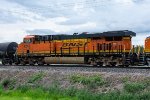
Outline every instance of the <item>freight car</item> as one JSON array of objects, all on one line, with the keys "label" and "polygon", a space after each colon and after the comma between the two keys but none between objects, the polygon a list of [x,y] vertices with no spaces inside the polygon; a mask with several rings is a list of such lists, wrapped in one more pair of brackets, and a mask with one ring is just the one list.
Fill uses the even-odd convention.
[{"label": "freight car", "polygon": [[122,30],[124,31],[111,31],[100,33],[87,33],[85,32],[81,34],[76,33],[72,35],[41,35],[43,36],[37,35],[32,35],[26,36],[23,40],[23,42],[19,44],[16,54],[17,56],[16,64],[20,64],[24,65],[28,64],[32,65],[39,64],[37,65],[52,64],[89,64],[97,66],[97,65],[102,66],[129,66],[131,63],[132,42],[132,40],[131,40],[133,36],[136,36],[136,33],[126,30]]},{"label": "freight car", "polygon": [[16,58],[15,54],[18,46],[19,45],[15,42],[8,42],[6,43],[0,43],[0,59],[2,59],[2,63],[3,65],[7,64],[11,64],[10,65],[14,62],[15,62]]}]

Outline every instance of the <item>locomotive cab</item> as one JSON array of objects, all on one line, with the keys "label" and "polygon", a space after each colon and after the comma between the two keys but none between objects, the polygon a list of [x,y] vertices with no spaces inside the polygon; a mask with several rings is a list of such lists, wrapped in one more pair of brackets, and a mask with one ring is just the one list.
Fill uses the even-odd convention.
[{"label": "locomotive cab", "polygon": [[23,43],[28,43],[26,44],[33,43],[34,39],[34,36],[27,36],[23,39]]},{"label": "locomotive cab", "polygon": [[29,36],[31,35],[27,36],[24,38],[22,43],[20,44],[19,45],[17,51],[18,55],[26,55],[30,53],[30,48],[32,43],[33,45],[35,38],[34,40],[34,36]]}]

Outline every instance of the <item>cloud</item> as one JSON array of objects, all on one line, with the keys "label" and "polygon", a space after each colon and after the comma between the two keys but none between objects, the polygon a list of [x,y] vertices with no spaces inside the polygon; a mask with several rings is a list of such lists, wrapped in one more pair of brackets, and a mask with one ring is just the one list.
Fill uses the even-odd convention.
[{"label": "cloud", "polygon": [[58,24],[63,25],[79,25],[84,24],[88,22],[88,20],[83,17],[79,17],[73,16],[72,18],[68,19],[68,20],[63,22],[59,22]]},{"label": "cloud", "polygon": [[[29,7],[34,7],[35,6],[40,7],[41,4],[39,4],[39,1],[35,0],[22,0],[24,1],[16,0],[8,0],[6,1],[10,2],[14,3],[12,2],[17,3],[24,6]],[[37,1],[37,2],[36,3],[36,1]]]},{"label": "cloud", "polygon": [[53,31],[48,29],[36,29],[32,30],[26,30],[26,33],[29,33],[31,35],[46,35],[55,34],[57,33]]},{"label": "cloud", "polygon": [[[8,34],[7,30],[12,30],[10,31],[14,34],[19,34],[19,32],[34,34],[34,33],[39,34],[47,34],[55,32],[58,33],[62,33],[71,34],[75,32],[101,32],[105,31],[122,30],[129,30],[133,31],[137,33],[137,36],[143,35],[150,35],[150,18],[149,20],[150,12],[150,1],[148,0],[68,0],[33,0],[1,0],[0,3],[1,3],[0,10],[0,26],[9,26],[8,28],[4,28],[3,31],[4,32]],[[9,24],[12,24],[15,30],[13,30]],[[142,37],[140,41],[144,39],[146,37]],[[139,39],[141,38],[136,37]]]},{"label": "cloud", "polygon": [[[48,18],[62,17],[66,15],[67,16],[77,13],[72,10],[74,8],[70,5],[68,5],[66,4],[71,1],[66,0],[62,0],[58,1],[54,0],[38,0],[40,1],[34,0],[26,0],[22,1],[18,0],[6,0],[12,3],[18,4],[24,7],[28,10],[32,12],[40,15],[41,16]],[[73,6],[75,5],[72,2]],[[70,10],[70,11],[68,10],[69,8]]]},{"label": "cloud", "polygon": [[20,20],[20,19],[15,16],[12,15],[12,13],[3,11],[0,11],[0,24],[13,23],[14,23]]},{"label": "cloud", "polygon": [[[64,25],[76,25],[83,24],[88,22],[92,22],[96,24],[97,25],[95,28],[97,32],[99,27],[99,31],[115,30],[119,30],[126,29],[131,30],[137,32],[141,32],[150,31],[149,26],[150,18],[149,20],[150,12],[148,9],[149,7],[150,9],[150,2],[146,1],[134,0],[121,0],[123,1],[115,0],[109,0],[109,3],[107,0],[102,2],[99,1],[95,2],[99,4],[99,6],[97,5],[96,7],[92,7],[92,0],[90,4],[87,4],[91,6],[91,7],[87,9],[87,8],[83,10],[78,11],[78,13],[81,13],[77,16],[73,16],[69,18],[66,22],[62,22],[59,24]],[[83,6],[87,6],[86,2]],[[139,2],[142,2],[140,5]],[[86,28],[89,29],[89,27]]]},{"label": "cloud", "polygon": [[0,24],[10,24],[17,23],[17,22],[21,23],[24,22],[22,23],[31,22],[37,20],[42,20],[42,17],[39,15],[28,10],[20,5],[16,4],[17,3],[12,3],[5,0],[1,0],[0,3],[1,3],[0,10]]},{"label": "cloud", "polygon": [[142,34],[138,34],[136,37],[132,37],[132,44],[135,45],[143,45],[144,47],[146,37],[149,37],[150,35],[146,33],[140,33]]},{"label": "cloud", "polygon": [[[23,39],[23,37],[27,34],[22,30],[21,25],[17,25],[11,24],[7,25],[9,24],[0,24],[0,32],[1,30],[0,35],[0,43],[3,42],[15,42],[20,43]],[[19,27],[21,28],[18,28]]]}]

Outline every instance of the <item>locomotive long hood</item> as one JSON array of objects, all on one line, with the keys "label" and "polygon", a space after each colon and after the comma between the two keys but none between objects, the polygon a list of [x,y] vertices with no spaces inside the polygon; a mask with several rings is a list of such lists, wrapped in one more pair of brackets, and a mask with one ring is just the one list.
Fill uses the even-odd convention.
[{"label": "locomotive long hood", "polygon": [[136,36],[136,33],[131,31],[125,30],[121,31],[113,31],[103,32],[102,34],[105,36]]},{"label": "locomotive long hood", "polygon": [[84,33],[77,35],[52,35],[53,39],[53,40],[57,40],[72,39],[80,39],[87,38],[102,37],[107,37],[120,36],[124,37],[129,36],[131,37],[136,36],[136,33],[131,31],[125,30],[121,30],[123,31],[111,31],[100,33],[93,33],[95,32],[84,34],[86,33]]}]

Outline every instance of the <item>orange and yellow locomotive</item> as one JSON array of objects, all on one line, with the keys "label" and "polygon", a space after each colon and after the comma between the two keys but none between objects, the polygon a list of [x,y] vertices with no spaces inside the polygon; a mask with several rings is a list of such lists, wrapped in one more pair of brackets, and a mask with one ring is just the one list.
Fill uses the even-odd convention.
[{"label": "orange and yellow locomotive", "polygon": [[88,64],[104,66],[113,66],[126,65],[126,66],[130,65],[130,55],[132,48],[132,37],[136,35],[137,34],[131,31],[125,30],[123,31],[112,31],[100,33],[89,33],[83,32],[85,33],[79,34],[76,33],[73,35],[30,35],[25,37],[23,41],[23,42],[18,45],[17,54],[17,64],[24,64],[22,65],[28,64],[32,65],[36,64],[40,65],[49,64]]}]

